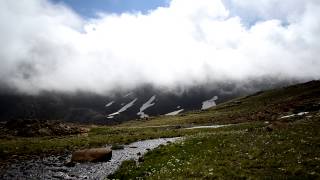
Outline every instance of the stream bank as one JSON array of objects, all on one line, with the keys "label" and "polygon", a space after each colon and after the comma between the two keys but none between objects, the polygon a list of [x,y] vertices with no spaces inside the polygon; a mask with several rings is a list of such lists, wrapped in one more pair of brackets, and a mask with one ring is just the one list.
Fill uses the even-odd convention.
[{"label": "stream bank", "polygon": [[78,163],[73,167],[67,167],[64,165],[66,161],[70,160],[71,154],[67,154],[58,156],[50,156],[45,158],[41,158],[24,161],[17,162],[12,164],[5,170],[4,174],[0,176],[0,179],[19,179],[23,180],[32,179],[67,179],[71,180],[82,179],[103,179],[110,174],[114,173],[123,161],[132,159],[137,161],[143,155],[150,150],[154,149],[161,145],[166,145],[171,142],[174,142],[183,138],[177,137],[175,138],[163,138],[139,141],[132,143],[128,145],[124,145],[122,149],[113,150],[111,160],[107,162],[102,162],[94,163],[90,162],[86,163]]}]

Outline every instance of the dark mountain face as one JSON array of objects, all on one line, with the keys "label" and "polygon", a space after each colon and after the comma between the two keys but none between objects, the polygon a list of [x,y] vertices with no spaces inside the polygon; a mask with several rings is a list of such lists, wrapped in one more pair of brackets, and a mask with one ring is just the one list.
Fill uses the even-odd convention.
[{"label": "dark mountain face", "polygon": [[[201,110],[203,102],[217,96],[219,99],[214,99],[214,103],[221,103],[233,98],[249,94],[257,91],[291,84],[287,81],[283,82],[277,81],[273,85],[269,81],[259,81],[247,83],[240,86],[235,83],[208,84],[204,85],[172,90],[155,88],[149,85],[146,85],[127,92],[116,92],[112,96],[83,92],[71,94],[52,92],[43,92],[38,95],[29,95],[18,93],[12,93],[9,91],[3,91],[0,95],[0,121],[9,121],[19,119],[33,119],[56,120],[63,120],[73,122],[100,124],[112,124],[138,118],[145,117],[137,114],[141,108],[144,115],[155,116],[162,115],[179,110],[187,111],[192,110]],[[144,103],[146,108],[142,108]],[[147,103],[148,99],[151,102]]]}]

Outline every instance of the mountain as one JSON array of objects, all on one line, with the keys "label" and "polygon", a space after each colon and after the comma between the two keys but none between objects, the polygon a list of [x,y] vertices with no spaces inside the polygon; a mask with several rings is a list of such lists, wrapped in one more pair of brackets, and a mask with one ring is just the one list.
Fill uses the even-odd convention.
[{"label": "mountain", "polygon": [[249,81],[240,85],[236,83],[205,84],[191,87],[181,87],[173,89],[160,88],[156,88],[150,85],[146,85],[130,90],[120,90],[113,93],[104,95],[87,92],[66,93],[60,92],[42,92],[36,95],[30,95],[7,90],[0,92],[0,121],[10,121],[20,119],[60,120],[71,122],[95,124],[111,124],[120,123],[132,119],[147,118],[150,116],[169,115],[173,115],[192,110],[206,109],[233,98],[249,94],[258,91],[291,84],[291,81],[273,81],[269,79],[258,81]]}]

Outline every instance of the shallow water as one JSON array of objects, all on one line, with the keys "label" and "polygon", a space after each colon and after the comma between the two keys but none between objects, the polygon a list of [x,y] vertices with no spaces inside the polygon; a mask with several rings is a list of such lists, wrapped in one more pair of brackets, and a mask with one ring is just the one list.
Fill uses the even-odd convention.
[{"label": "shallow water", "polygon": [[64,155],[60,156],[53,156],[14,163],[9,166],[5,173],[0,179],[22,179],[20,180],[29,179],[99,179],[103,179],[110,174],[114,173],[121,164],[125,160],[133,159],[137,161],[139,157],[146,153],[148,150],[152,150],[160,145],[165,145],[170,142],[174,142],[182,138],[176,137],[178,138],[164,138],[148,140],[140,141],[129,144],[124,146],[124,149],[116,150],[112,150],[112,156],[111,160],[107,162],[91,163],[78,163],[73,167],[65,167],[64,163],[70,159],[71,155],[69,154]]}]

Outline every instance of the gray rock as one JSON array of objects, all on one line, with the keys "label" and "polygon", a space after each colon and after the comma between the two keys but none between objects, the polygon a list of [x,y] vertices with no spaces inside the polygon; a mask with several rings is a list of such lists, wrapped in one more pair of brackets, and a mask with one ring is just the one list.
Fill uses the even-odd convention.
[{"label": "gray rock", "polygon": [[72,155],[71,162],[104,162],[110,160],[112,156],[112,150],[109,148],[94,148],[90,149],[87,149],[75,151]]},{"label": "gray rock", "polygon": [[46,128],[42,128],[38,130],[39,134],[43,136],[48,136],[52,135],[52,131],[50,129]]}]

